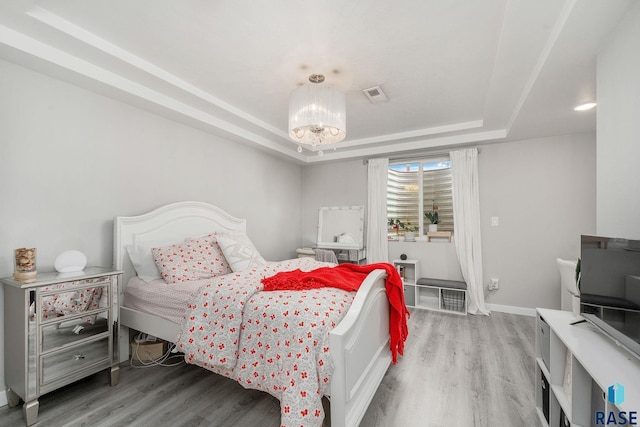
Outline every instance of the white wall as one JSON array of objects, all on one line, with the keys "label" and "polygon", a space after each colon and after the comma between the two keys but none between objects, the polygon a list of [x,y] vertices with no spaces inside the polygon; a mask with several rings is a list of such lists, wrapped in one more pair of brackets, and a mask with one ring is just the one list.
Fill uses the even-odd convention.
[{"label": "white wall", "polygon": [[[480,199],[481,203],[484,279],[485,287],[492,276],[501,280],[501,289],[486,296],[489,304],[525,308],[560,308],[560,280],[556,265],[556,258],[578,259],[580,234],[595,232],[595,134],[580,134],[482,146],[479,160]],[[303,241],[308,245],[314,243],[318,207],[324,205],[366,204],[366,168],[360,160],[340,163],[305,166],[303,170]],[[421,273],[432,277],[459,280],[461,276],[453,244],[438,242],[417,242],[413,243],[390,243],[390,258],[396,258],[401,252],[421,261]],[[491,228],[489,221],[492,216],[499,216],[500,226]]]},{"label": "white wall", "polygon": [[407,255],[407,259],[419,260],[419,277],[454,280],[463,280],[462,274],[456,253],[454,242],[449,242],[445,239],[435,239],[428,243],[424,237],[418,237],[415,242],[393,241],[389,243],[389,255],[390,261],[397,260],[403,254]]},{"label": "white wall", "polygon": [[[112,266],[112,225],[114,216],[140,214],[167,203],[184,200],[209,201],[235,216],[248,219],[248,234],[266,259],[274,260],[292,257],[300,244],[301,226],[301,168],[254,149],[216,137],[0,60],[0,277],[12,276],[13,272],[13,249],[20,247],[37,247],[37,270],[52,270],[55,257],[66,249],[78,249],[87,255],[89,265]],[[3,291],[0,286],[0,384],[4,384],[4,358]],[[0,391],[0,405],[5,403]]]},{"label": "white wall", "polygon": [[[487,294],[486,303],[531,308],[560,308],[560,280],[555,258],[577,259],[580,251],[580,235],[593,233],[595,229],[595,134],[578,134],[482,146],[479,161],[481,226],[485,285],[490,278],[500,278],[500,289]],[[498,227],[491,226],[491,219],[495,215],[499,221]]]},{"label": "white wall", "polygon": [[317,240],[318,211],[321,206],[364,206],[366,210],[367,200],[367,167],[362,160],[352,160],[339,162],[310,165],[303,167],[302,218],[302,245],[308,247],[313,245]]},{"label": "white wall", "polygon": [[597,123],[597,231],[599,235],[640,239],[640,193],[637,188],[640,183],[640,3],[637,3],[621,23],[599,54],[597,64],[597,100],[598,104]]}]

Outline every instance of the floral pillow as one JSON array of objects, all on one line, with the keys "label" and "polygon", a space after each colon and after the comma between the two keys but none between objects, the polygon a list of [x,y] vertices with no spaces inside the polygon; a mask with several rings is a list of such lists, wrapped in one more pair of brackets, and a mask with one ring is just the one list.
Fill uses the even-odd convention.
[{"label": "floral pillow", "polygon": [[190,239],[183,243],[157,248],[152,248],[153,258],[156,265],[162,276],[167,283],[175,283],[208,278],[229,273],[232,271],[223,254],[219,247],[211,243],[210,239],[206,238]]},{"label": "floral pillow", "polygon": [[246,235],[241,233],[236,233],[232,234],[221,234],[215,235],[215,239],[219,245],[226,259],[234,272],[238,272],[248,270],[258,266],[264,266],[266,262]]}]

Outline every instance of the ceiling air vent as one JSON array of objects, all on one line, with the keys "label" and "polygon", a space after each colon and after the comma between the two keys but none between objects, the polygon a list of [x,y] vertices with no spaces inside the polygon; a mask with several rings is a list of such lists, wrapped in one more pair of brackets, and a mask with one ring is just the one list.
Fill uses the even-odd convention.
[{"label": "ceiling air vent", "polygon": [[373,103],[387,102],[388,100],[387,96],[383,92],[380,86],[376,86],[363,90],[363,92],[368,99]]}]

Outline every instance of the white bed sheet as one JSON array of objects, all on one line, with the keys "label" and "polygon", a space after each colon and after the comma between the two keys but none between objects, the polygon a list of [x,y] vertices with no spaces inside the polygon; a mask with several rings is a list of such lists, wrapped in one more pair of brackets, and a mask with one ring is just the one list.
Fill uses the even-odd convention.
[{"label": "white bed sheet", "polygon": [[203,284],[207,283],[210,279],[169,284],[162,279],[158,279],[148,282],[136,277],[132,277],[129,281],[124,297],[124,306],[133,309],[146,313],[158,316],[178,324],[182,323],[189,302],[195,293]]}]

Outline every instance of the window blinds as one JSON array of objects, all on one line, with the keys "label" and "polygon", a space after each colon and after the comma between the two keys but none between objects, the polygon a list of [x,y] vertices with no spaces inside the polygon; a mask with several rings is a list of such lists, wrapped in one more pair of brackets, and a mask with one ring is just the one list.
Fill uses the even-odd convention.
[{"label": "window blinds", "polygon": [[[432,211],[434,205],[437,205],[440,222],[438,226],[438,231],[453,231],[452,175],[448,159],[441,161],[430,159],[423,162],[398,164],[390,165],[389,169],[387,187],[387,214],[389,219],[396,218],[402,222],[416,228],[416,231],[421,232],[428,226],[429,220],[424,217],[424,213]],[[390,235],[396,235],[395,230],[389,229]],[[399,234],[404,234],[401,229]]]}]

